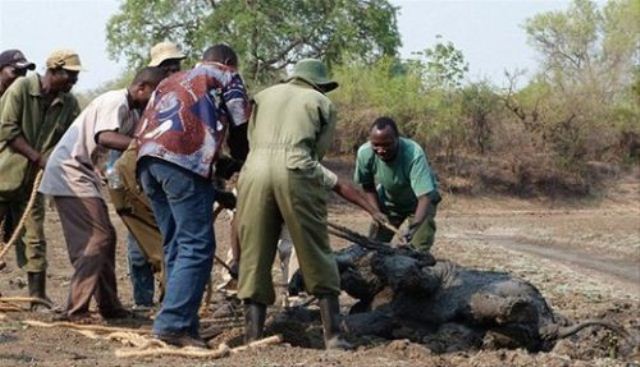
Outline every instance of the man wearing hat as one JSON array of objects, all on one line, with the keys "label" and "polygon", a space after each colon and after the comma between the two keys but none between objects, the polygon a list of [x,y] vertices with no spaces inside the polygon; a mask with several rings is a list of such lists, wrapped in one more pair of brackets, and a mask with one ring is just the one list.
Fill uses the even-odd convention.
[{"label": "man wearing hat", "polygon": [[21,51],[16,49],[11,49],[0,53],[0,98],[9,86],[20,76],[25,76],[28,70],[35,70],[35,64],[27,60]]},{"label": "man wearing hat", "polygon": [[248,130],[250,151],[238,182],[239,195],[237,219],[241,250],[238,298],[245,301],[246,343],[261,338],[265,320],[266,306],[275,301],[271,272],[282,224],[286,225],[295,248],[307,291],[319,299],[326,348],[349,348],[348,344],[340,337],[338,296],[340,292],[339,274],[329,242],[327,227],[327,198],[330,189],[364,208],[375,217],[383,220],[380,213],[366,202],[366,198],[351,185],[338,180],[337,176],[319,163],[331,145],[336,121],[336,109],[325,93],[338,87],[338,83],[329,79],[325,65],[317,59],[306,59],[298,62],[291,77],[283,83],[266,89],[255,96],[255,103]]},{"label": "man wearing hat", "polygon": [[[81,66],[79,56],[73,50],[55,50],[46,60],[47,69],[44,75],[35,74],[17,79],[6,91],[0,100],[0,178],[0,221],[7,216],[9,223],[17,223],[22,216],[32,191],[37,172],[45,167],[48,155],[79,113],[78,101],[69,92],[77,80]],[[46,245],[44,233],[44,206],[42,194],[37,194],[35,203],[32,209],[27,215],[22,240],[16,243],[17,261],[19,266],[28,272],[29,296],[46,299],[45,285],[47,264],[46,257]]]},{"label": "man wearing hat", "polygon": [[150,57],[151,59],[148,66],[159,67],[163,68],[170,74],[180,71],[181,65],[181,61],[187,57],[179,50],[176,44],[167,41],[163,41],[153,46],[150,51]]},{"label": "man wearing hat", "polygon": [[[129,230],[127,238],[127,255],[130,278],[133,290],[134,310],[139,311],[147,311],[152,307],[154,302],[155,285],[154,272],[159,274],[161,285],[163,284],[162,259],[162,238],[151,209],[148,199],[139,188],[136,176],[136,163],[138,148],[135,139],[116,161],[115,166],[122,182],[122,187],[110,188],[110,196],[117,212]],[[150,61],[148,66],[161,68],[165,70],[165,77],[180,71],[182,60],[186,57],[174,43],[164,41],[153,46],[150,51]],[[162,296],[162,286],[160,292]]]}]

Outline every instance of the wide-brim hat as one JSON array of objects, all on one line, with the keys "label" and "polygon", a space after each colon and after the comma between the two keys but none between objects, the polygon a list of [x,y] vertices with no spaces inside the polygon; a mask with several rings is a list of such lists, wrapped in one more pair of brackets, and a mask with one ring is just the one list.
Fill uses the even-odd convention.
[{"label": "wide-brim hat", "polygon": [[320,60],[308,58],[310,59],[303,59],[297,62],[292,73],[285,81],[287,81],[298,78],[303,80],[313,85],[317,88],[325,92],[331,91],[337,88],[340,85],[335,81],[330,79],[328,73],[327,67]]},{"label": "wide-brim hat", "polygon": [[86,70],[82,66],[78,55],[75,51],[68,49],[59,49],[53,51],[49,56],[46,61],[46,67],[49,69],[55,69],[60,68],[71,71],[77,71],[77,72]]},{"label": "wide-brim hat", "polygon": [[157,44],[152,47],[150,51],[150,55],[151,59],[148,66],[152,67],[156,67],[160,65],[163,61],[175,59],[180,60],[187,58],[179,49],[176,44],[171,42],[165,41]]}]

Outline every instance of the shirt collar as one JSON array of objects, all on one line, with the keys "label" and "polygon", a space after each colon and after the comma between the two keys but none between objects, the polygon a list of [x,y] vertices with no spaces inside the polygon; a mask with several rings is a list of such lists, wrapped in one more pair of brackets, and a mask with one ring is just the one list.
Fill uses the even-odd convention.
[{"label": "shirt collar", "polygon": [[[29,94],[33,96],[42,97],[41,91],[40,74],[35,73],[29,77]],[[52,106],[58,104],[64,104],[64,92],[58,92],[58,93],[53,100],[51,104]]]}]

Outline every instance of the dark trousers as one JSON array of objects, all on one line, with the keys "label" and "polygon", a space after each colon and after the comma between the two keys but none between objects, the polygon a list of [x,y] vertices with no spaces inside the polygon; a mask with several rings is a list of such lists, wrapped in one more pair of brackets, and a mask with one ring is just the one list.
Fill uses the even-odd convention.
[{"label": "dark trousers", "polygon": [[91,298],[95,298],[100,313],[104,316],[123,308],[117,296],[117,286],[115,272],[116,232],[109,219],[108,211],[105,202],[100,198],[58,197],[54,198],[61,222],[70,260],[74,268],[74,273],[71,279],[70,288],[66,310],[67,315],[78,315],[88,312]]}]

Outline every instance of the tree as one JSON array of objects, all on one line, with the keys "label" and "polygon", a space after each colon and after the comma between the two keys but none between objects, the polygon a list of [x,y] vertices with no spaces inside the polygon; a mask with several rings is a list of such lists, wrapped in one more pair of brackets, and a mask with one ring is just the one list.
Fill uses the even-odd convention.
[{"label": "tree", "polygon": [[422,58],[418,60],[413,60],[423,67],[424,71],[425,82],[429,88],[441,88],[447,90],[457,89],[461,86],[465,76],[469,69],[468,65],[461,50],[457,49],[451,41],[444,42],[440,41],[442,37],[441,35],[436,35],[437,42],[434,46],[423,51],[414,53]]},{"label": "tree", "polygon": [[[611,0],[601,7],[591,0],[574,0],[567,10],[542,13],[535,16],[524,23],[531,45],[541,54],[543,68],[536,79],[539,85],[545,85],[548,92],[540,104],[536,103],[534,111],[539,118],[534,120],[541,129],[543,140],[551,146],[558,159],[564,162],[564,166],[583,170],[585,161],[596,159],[606,159],[607,152],[613,151],[623,137],[625,121],[640,118],[633,109],[628,109],[634,71],[640,63],[640,0]],[[536,112],[545,111],[544,116]],[[511,109],[517,115],[517,109]]]},{"label": "tree", "polygon": [[525,25],[531,45],[542,55],[544,72],[556,86],[568,91],[576,87],[589,88],[592,93],[598,93],[609,102],[623,89],[620,85],[629,85],[634,67],[640,62],[640,0],[609,1],[601,10],[592,0],[574,0],[568,10],[542,13],[528,20]]},{"label": "tree", "polygon": [[140,67],[147,58],[148,51],[154,43],[164,40],[173,40],[193,59],[197,58],[206,47],[219,42],[225,42],[231,45],[239,55],[245,71],[245,76],[255,81],[264,80],[275,77],[288,66],[305,57],[323,58],[330,66],[341,61],[346,53],[361,60],[372,61],[383,55],[395,55],[401,43],[396,21],[397,9],[386,0],[200,0],[125,0],[118,11],[107,23],[107,36],[108,50],[112,58],[124,57],[131,68]]}]

